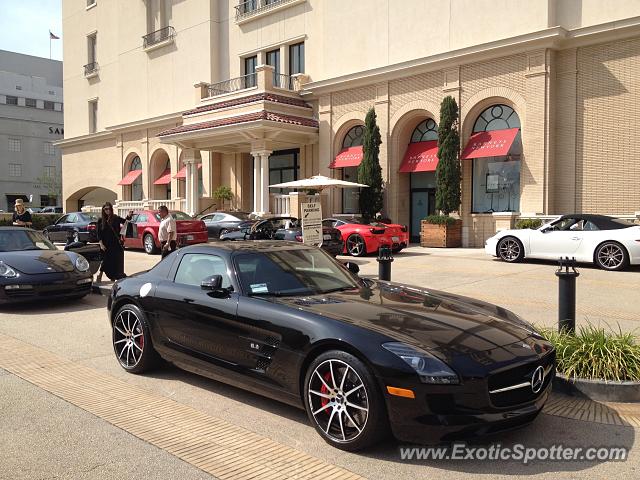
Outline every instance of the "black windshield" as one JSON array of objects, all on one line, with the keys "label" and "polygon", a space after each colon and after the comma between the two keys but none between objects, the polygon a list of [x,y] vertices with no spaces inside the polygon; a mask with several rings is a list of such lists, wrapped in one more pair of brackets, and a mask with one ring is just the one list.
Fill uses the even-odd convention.
[{"label": "black windshield", "polygon": [[28,230],[19,230],[0,230],[0,252],[9,252],[31,250],[56,250],[56,247],[39,232]]}]

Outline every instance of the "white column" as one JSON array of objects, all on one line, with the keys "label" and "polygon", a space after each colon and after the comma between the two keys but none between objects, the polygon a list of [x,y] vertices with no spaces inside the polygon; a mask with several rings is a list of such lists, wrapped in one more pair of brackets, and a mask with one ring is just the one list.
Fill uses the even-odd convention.
[{"label": "white column", "polygon": [[190,149],[183,152],[183,161],[186,168],[186,175],[185,179],[186,183],[185,188],[186,209],[188,214],[193,215],[198,214],[199,202],[199,194],[198,189],[199,185],[198,178],[198,165],[202,160],[196,156],[196,151]]},{"label": "white column", "polygon": [[261,164],[261,173],[262,181],[261,179],[262,211],[263,213],[267,213],[270,211],[269,184],[269,160],[270,152],[263,152],[261,155],[262,159]]},{"label": "white column", "polygon": [[260,155],[256,153],[252,153],[252,155],[254,160],[253,171],[253,213],[258,215],[261,211],[261,202],[262,198],[259,194],[261,187],[261,159]]}]

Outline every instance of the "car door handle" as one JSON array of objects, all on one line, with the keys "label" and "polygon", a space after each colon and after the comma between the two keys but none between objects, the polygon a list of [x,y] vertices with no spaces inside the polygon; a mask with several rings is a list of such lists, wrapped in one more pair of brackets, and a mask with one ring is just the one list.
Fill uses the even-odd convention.
[{"label": "car door handle", "polygon": [[572,240],[576,241],[581,240],[581,237],[571,237],[571,241]]}]

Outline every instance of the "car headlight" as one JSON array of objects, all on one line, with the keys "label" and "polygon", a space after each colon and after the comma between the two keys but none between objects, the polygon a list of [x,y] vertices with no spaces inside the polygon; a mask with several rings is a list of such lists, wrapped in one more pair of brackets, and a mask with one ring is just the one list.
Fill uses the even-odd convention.
[{"label": "car headlight", "polygon": [[382,343],[382,347],[399,357],[416,371],[422,383],[437,384],[458,384],[459,380],[458,376],[451,368],[438,358],[428,353],[406,344],[399,342]]},{"label": "car headlight", "polygon": [[12,278],[17,276],[16,272],[13,268],[1,261],[0,262],[0,277],[7,278]]},{"label": "car headlight", "polygon": [[75,265],[78,271],[82,272],[86,272],[89,268],[89,262],[82,256],[78,256],[75,261]]}]

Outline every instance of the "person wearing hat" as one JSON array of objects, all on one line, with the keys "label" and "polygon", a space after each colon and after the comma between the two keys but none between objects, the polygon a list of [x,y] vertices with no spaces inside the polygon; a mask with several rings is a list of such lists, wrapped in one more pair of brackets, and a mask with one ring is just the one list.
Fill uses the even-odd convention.
[{"label": "person wearing hat", "polygon": [[31,213],[25,209],[24,204],[22,199],[19,198],[15,200],[15,209],[12,221],[14,226],[32,227],[32,220]]}]

